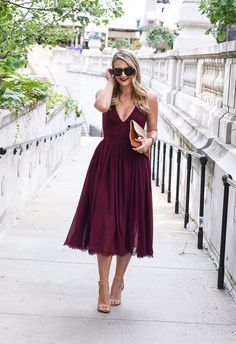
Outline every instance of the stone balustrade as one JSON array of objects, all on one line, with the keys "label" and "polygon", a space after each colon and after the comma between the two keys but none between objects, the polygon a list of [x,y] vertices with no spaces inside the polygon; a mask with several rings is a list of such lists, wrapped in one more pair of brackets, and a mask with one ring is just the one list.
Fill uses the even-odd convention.
[{"label": "stone balustrade", "polygon": [[[148,87],[152,88],[157,94],[163,104],[169,104],[175,106],[180,109],[188,116],[198,121],[204,132],[207,128],[209,138],[217,137],[224,143],[236,145],[236,113],[235,94],[236,64],[235,60],[236,56],[236,42],[230,42],[214,46],[207,47],[200,49],[194,49],[182,51],[170,51],[146,57],[142,56],[140,58],[143,82]],[[73,52],[74,60],[68,65],[68,70],[100,75],[104,75],[105,69],[109,67],[111,62],[111,56],[107,55],[87,55],[75,57]]]},{"label": "stone balustrade", "polygon": [[[236,42],[230,42],[216,46],[197,50],[197,49],[181,52],[170,51],[164,54],[159,54],[150,58],[140,57],[145,85],[155,90],[158,95],[160,100],[165,104],[169,104],[177,107],[183,111],[184,113],[198,121],[200,125],[209,131],[210,136],[218,138],[224,143],[236,145],[236,141],[235,128],[236,124],[235,83],[235,73]],[[153,64],[153,69],[150,65]]]},{"label": "stone balustrade", "polygon": [[202,93],[201,91],[200,97],[203,101],[207,102],[215,107],[222,108],[223,104],[224,81],[225,70],[225,66],[224,59],[206,59],[203,65],[203,76],[201,82],[201,87]]}]

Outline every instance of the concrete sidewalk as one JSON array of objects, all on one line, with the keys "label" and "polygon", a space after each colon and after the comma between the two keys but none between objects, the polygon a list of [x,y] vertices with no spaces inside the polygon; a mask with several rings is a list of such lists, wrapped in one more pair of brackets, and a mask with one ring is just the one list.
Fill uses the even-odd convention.
[{"label": "concrete sidewalk", "polygon": [[24,213],[0,237],[0,344],[77,344],[86,343],[97,344],[150,343],[173,344],[221,344],[236,343],[236,307],[228,293],[216,288],[217,276],[216,268],[205,251],[197,250],[195,234],[187,232],[183,227],[183,218],[173,214],[173,204],[166,204],[166,196],[160,194],[159,188],[153,187],[155,226],[155,258],[132,259],[126,275],[125,288],[122,294],[122,305],[113,309],[109,315],[96,312],[98,278],[96,256],[90,256],[86,253],[62,247],[75,210],[90,157],[99,140],[92,138],[82,138],[82,145],[69,156],[67,160],[43,189],[27,206]]}]

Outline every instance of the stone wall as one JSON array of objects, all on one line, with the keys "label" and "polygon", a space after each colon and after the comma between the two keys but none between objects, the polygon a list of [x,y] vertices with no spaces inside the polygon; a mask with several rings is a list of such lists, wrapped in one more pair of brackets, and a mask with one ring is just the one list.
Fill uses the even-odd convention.
[{"label": "stone wall", "polygon": [[[19,145],[15,153],[12,149],[7,150],[6,154],[0,156],[0,232],[5,229],[12,220],[23,210],[26,203],[35,193],[38,189],[44,185],[47,180],[53,173],[63,160],[75,146],[79,144],[80,136],[81,126],[65,131],[64,135],[58,136],[52,135],[52,139],[42,140],[33,143],[27,147],[26,144]],[[79,124],[83,120],[77,118],[74,112],[69,116],[65,115],[65,107],[63,103],[49,118],[46,114],[46,106],[44,101],[33,108],[26,109],[20,113],[16,114],[9,111],[0,110],[0,147],[5,147],[31,140],[57,132],[62,131],[69,125]]]}]

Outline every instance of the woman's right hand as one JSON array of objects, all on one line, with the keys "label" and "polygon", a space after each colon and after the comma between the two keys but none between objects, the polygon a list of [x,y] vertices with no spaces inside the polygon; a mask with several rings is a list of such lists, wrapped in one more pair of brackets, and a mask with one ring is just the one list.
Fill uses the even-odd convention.
[{"label": "woman's right hand", "polygon": [[115,83],[115,81],[114,77],[109,71],[109,69],[107,69],[105,75],[106,78],[108,82],[104,89],[100,90],[96,93],[96,97],[94,105],[97,110],[104,113],[108,111],[110,107],[111,103],[112,96]]},{"label": "woman's right hand", "polygon": [[110,71],[111,71],[111,68],[109,68],[106,70],[106,74],[105,75],[107,80],[109,81],[113,81],[114,83],[114,75],[112,75]]}]

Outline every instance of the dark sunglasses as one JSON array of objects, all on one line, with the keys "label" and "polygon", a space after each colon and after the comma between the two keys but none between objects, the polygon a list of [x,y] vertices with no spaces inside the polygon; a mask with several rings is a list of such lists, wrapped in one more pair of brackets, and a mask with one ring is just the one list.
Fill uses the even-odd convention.
[{"label": "dark sunglasses", "polygon": [[112,70],[112,74],[117,77],[121,76],[123,71],[126,76],[130,76],[134,74],[135,72],[135,70],[131,67],[127,67],[123,69],[121,68],[113,68]]}]

